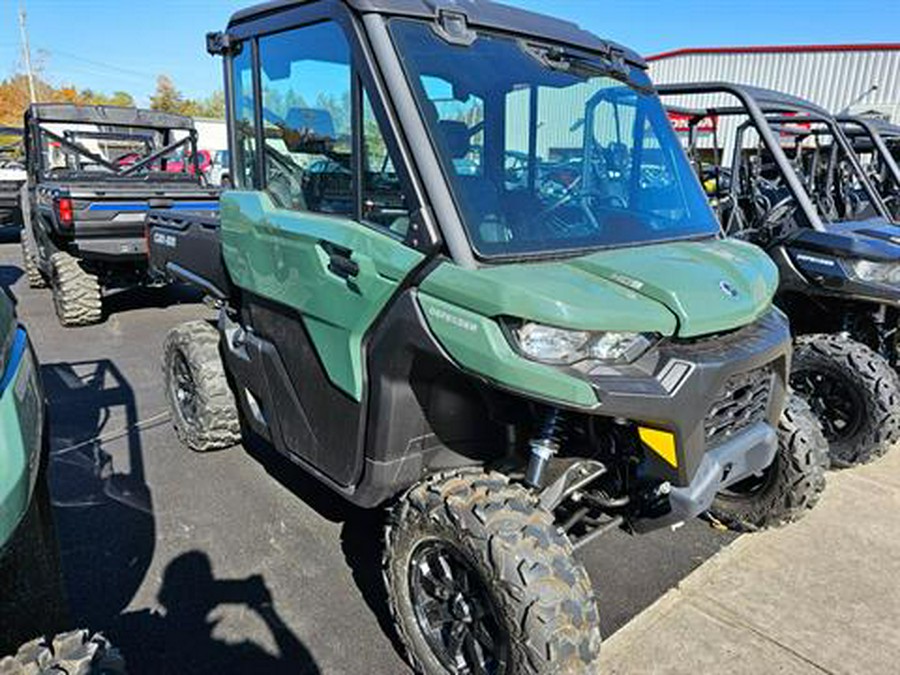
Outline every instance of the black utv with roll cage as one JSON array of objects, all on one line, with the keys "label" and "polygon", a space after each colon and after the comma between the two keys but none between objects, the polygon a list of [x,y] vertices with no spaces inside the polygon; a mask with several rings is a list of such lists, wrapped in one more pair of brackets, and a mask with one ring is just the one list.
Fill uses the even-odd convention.
[{"label": "black utv with roll cage", "polygon": [[862,116],[839,115],[837,119],[858,157],[870,181],[881,197],[895,222],[900,222],[900,127],[882,119]]},{"label": "black utv with roll cage", "polygon": [[145,214],[152,208],[207,212],[218,208],[218,191],[207,186],[197,163],[197,133],[190,118],[156,111],[108,106],[80,106],[69,104],[33,104],[25,113],[25,137],[27,180],[21,194],[23,221],[22,244],[25,270],[31,287],[51,286],[57,315],[64,327],[97,323],[102,317],[102,291],[131,285],[156,282],[147,273],[147,249],[144,233]]},{"label": "black utv with roll cage", "polygon": [[810,102],[775,91],[730,83],[713,82],[659,85],[658,89],[671,112],[688,121],[686,146],[727,236],[747,240],[764,248],[779,267],[780,283],[776,304],[789,315],[796,341],[790,385],[810,402],[830,442],[832,461],[843,466],[870,460],[886,452],[900,435],[900,380],[894,370],[900,365],[897,333],[900,308],[900,233],[891,220],[889,209],[869,179],[842,127],[830,113]]}]

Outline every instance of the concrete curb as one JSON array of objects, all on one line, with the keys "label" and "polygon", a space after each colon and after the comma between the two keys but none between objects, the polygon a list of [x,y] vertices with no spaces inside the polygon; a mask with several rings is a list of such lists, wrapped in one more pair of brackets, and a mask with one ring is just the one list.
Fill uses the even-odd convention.
[{"label": "concrete curb", "polygon": [[900,503],[900,448],[870,466],[829,474],[829,486],[819,507],[799,522],[785,528],[743,536],[701,566],[605,642],[600,669],[606,675],[649,673],[656,675],[702,675],[727,671],[730,675],[763,673],[896,675],[900,658],[900,522],[896,516]]}]

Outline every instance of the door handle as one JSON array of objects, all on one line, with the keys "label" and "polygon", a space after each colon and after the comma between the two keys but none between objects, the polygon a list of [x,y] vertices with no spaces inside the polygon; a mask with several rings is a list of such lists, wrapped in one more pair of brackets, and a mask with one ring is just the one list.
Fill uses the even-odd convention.
[{"label": "door handle", "polygon": [[320,242],[320,245],[329,257],[328,270],[333,274],[341,278],[347,279],[358,277],[360,269],[358,263],[352,260],[352,250],[329,242]]}]

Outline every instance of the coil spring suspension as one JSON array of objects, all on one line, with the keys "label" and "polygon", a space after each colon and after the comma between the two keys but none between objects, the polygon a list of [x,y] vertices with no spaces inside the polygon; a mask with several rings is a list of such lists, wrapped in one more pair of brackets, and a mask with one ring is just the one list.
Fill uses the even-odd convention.
[{"label": "coil spring suspension", "polygon": [[564,412],[555,408],[547,411],[541,426],[539,434],[530,441],[531,454],[525,478],[526,484],[532,487],[542,487],[543,474],[549,461],[557,454],[565,438],[566,417]]}]

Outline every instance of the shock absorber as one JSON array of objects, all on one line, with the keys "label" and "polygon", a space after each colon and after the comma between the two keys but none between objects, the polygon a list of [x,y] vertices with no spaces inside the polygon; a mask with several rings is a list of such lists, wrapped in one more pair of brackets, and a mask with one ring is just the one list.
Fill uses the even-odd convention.
[{"label": "shock absorber", "polygon": [[542,486],[543,474],[549,461],[557,454],[564,439],[565,413],[558,409],[555,408],[548,410],[541,425],[539,434],[529,442],[531,454],[525,477],[526,485],[537,488]]}]

